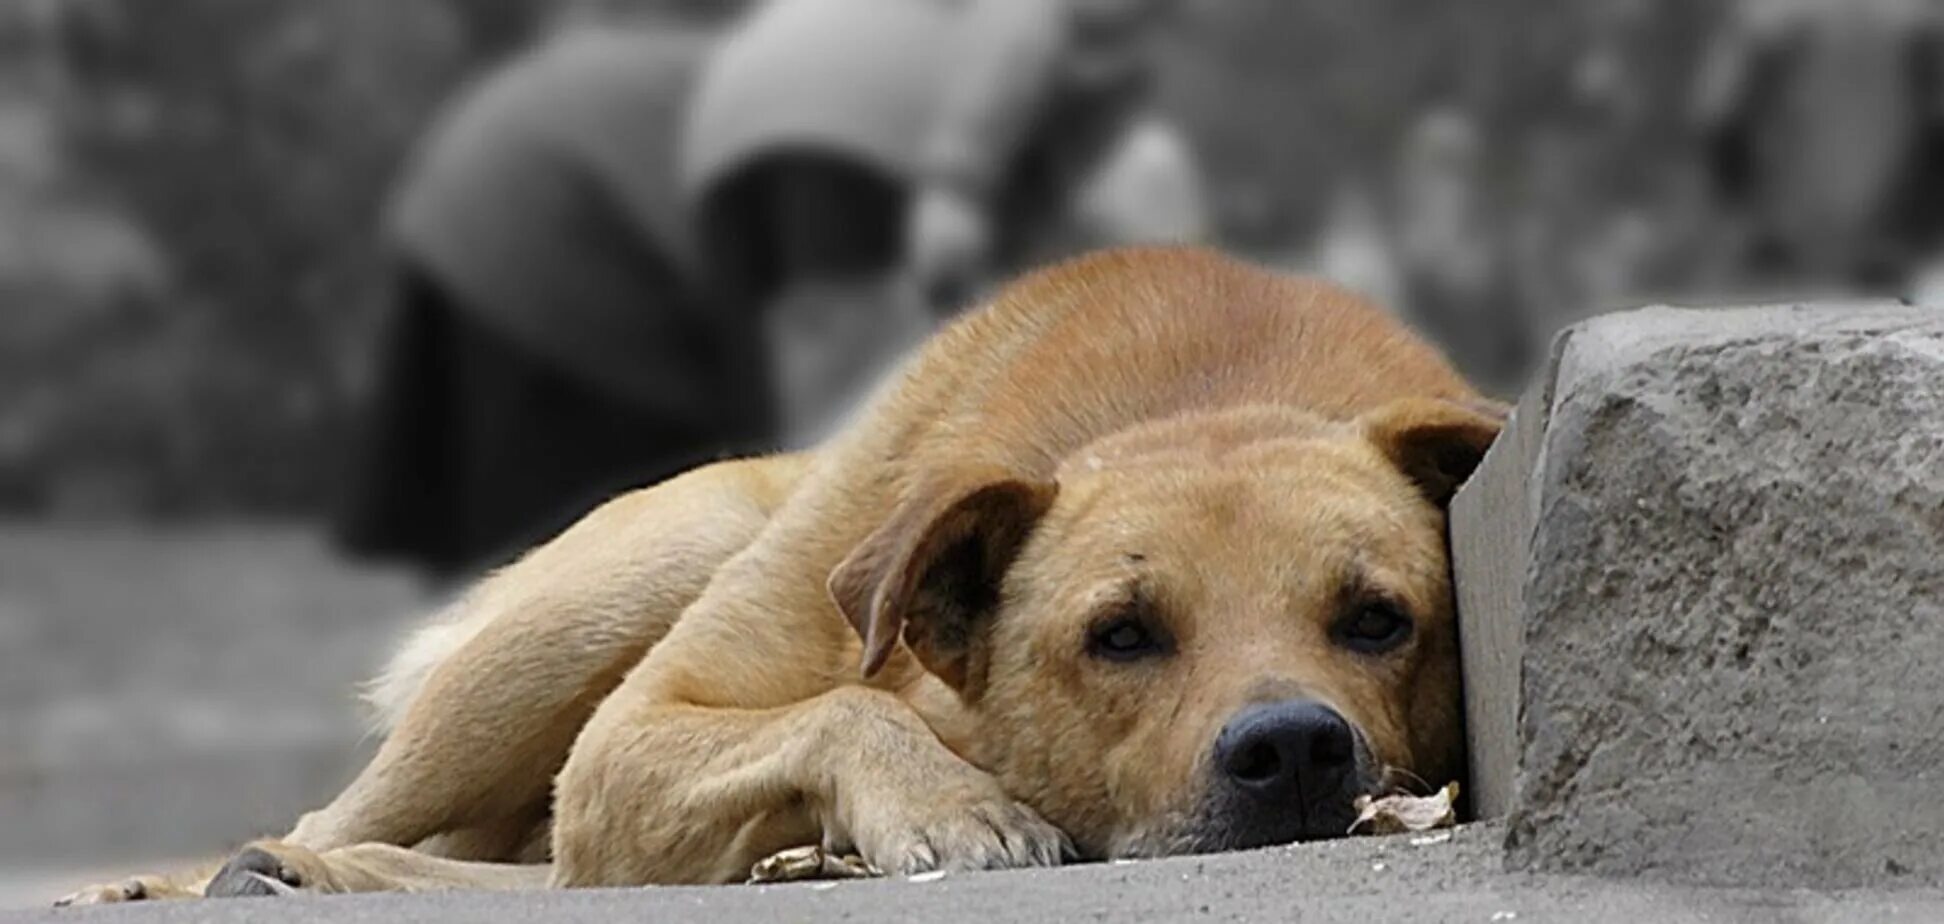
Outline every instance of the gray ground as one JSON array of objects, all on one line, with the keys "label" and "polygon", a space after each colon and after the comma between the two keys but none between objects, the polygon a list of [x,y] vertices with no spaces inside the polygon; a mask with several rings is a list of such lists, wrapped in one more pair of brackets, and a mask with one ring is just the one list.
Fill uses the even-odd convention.
[{"label": "gray ground", "polygon": [[222,850],[250,837],[279,830],[340,787],[363,758],[353,684],[370,674],[399,629],[426,605],[420,590],[400,573],[347,566],[310,530],[260,525],[142,533],[126,527],[51,527],[0,523],[0,909],[40,902],[83,879]]},{"label": "gray ground", "polygon": [[1234,854],[1038,871],[958,875],[927,882],[900,881],[520,893],[241,899],[0,915],[0,921],[139,922],[366,922],[693,920],[722,924],[749,922],[887,920],[1007,922],[1060,922],[1111,920],[1333,922],[1398,921],[1568,921],[1585,924],[1679,921],[1743,922],[1816,921],[1925,922],[1944,920],[1944,892],[1846,894],[1781,891],[1713,890],[1648,883],[1505,874],[1497,861],[1501,828],[1464,828],[1449,841],[1417,847],[1409,835]]}]

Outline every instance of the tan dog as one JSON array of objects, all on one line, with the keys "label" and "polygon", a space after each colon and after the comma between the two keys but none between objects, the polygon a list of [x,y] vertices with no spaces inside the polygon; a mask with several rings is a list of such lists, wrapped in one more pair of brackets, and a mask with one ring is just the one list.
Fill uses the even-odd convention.
[{"label": "tan dog", "polygon": [[[1013,866],[1237,848],[1344,834],[1354,796],[1384,786],[1388,771],[1441,782],[1460,772],[1459,692],[1443,505],[1498,432],[1501,420],[1432,349],[1376,309],[1325,283],[1273,275],[1200,250],[1141,249],[1102,254],[1036,273],[936,337],[845,434],[814,453],[718,464],[616,500],[478,587],[452,617],[420,633],[375,693],[395,722],[376,759],[332,805],[306,816],[286,838],[247,849],[216,873],[207,894],[734,882],[776,850],[819,842],[852,849],[886,872]],[[199,893],[202,876],[142,879],[78,893],[80,903]]]}]

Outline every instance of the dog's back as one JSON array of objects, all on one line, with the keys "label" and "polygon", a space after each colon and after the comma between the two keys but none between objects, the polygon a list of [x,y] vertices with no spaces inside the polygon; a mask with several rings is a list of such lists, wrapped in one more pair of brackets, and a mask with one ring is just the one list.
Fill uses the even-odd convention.
[{"label": "dog's back", "polygon": [[1479,396],[1437,351],[1396,320],[1352,293],[1319,279],[1279,275],[1202,249],[1169,247],[1108,251],[1040,271],[1013,284],[999,300],[940,334],[910,366],[902,383],[863,419],[863,427],[918,465],[1000,450],[1015,454],[1013,461],[1041,471],[1085,442],[1138,423],[1188,412],[1254,404],[1294,406],[1334,418],[1347,417],[1401,397],[1428,397],[1472,403]]}]

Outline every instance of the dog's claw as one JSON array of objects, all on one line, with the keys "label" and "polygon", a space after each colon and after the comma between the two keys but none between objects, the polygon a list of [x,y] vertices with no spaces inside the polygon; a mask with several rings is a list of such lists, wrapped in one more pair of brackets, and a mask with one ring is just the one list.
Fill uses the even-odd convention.
[{"label": "dog's claw", "polygon": [[212,878],[205,890],[205,895],[210,898],[273,896],[293,894],[304,885],[302,876],[290,868],[276,855],[260,847],[249,847],[238,853]]},{"label": "dog's claw", "polygon": [[273,895],[285,895],[294,893],[296,888],[279,880],[254,871],[250,871],[246,874]]}]

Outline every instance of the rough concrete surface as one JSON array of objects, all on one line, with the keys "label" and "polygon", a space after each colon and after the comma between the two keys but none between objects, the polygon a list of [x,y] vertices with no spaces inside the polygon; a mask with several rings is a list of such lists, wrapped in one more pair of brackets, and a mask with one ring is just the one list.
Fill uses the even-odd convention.
[{"label": "rough concrete surface", "polygon": [[1567,333],[1557,357],[1546,430],[1533,475],[1537,508],[1519,613],[1496,617],[1523,621],[1518,773],[1508,845],[1515,866],[1715,883],[1837,886],[1944,883],[1944,803],[1936,796],[1944,750],[1944,389],[1944,312],[1890,305],[1707,311],[1652,309],[1599,318]]},{"label": "rough concrete surface", "polygon": [[353,924],[357,922],[562,921],[705,921],[722,924],[816,921],[1061,922],[1113,920],[1327,922],[1414,921],[1536,922],[1569,921],[1575,924],[1634,924],[1638,922],[1930,922],[1944,919],[1944,890],[1857,893],[1705,888],[1504,871],[1499,861],[1500,827],[1461,828],[1451,840],[1418,846],[1406,835],[1207,856],[1061,869],[948,876],[932,882],[890,881],[510,893],[236,899],[0,914],[0,922],[172,924],[276,921],[285,924]]}]

